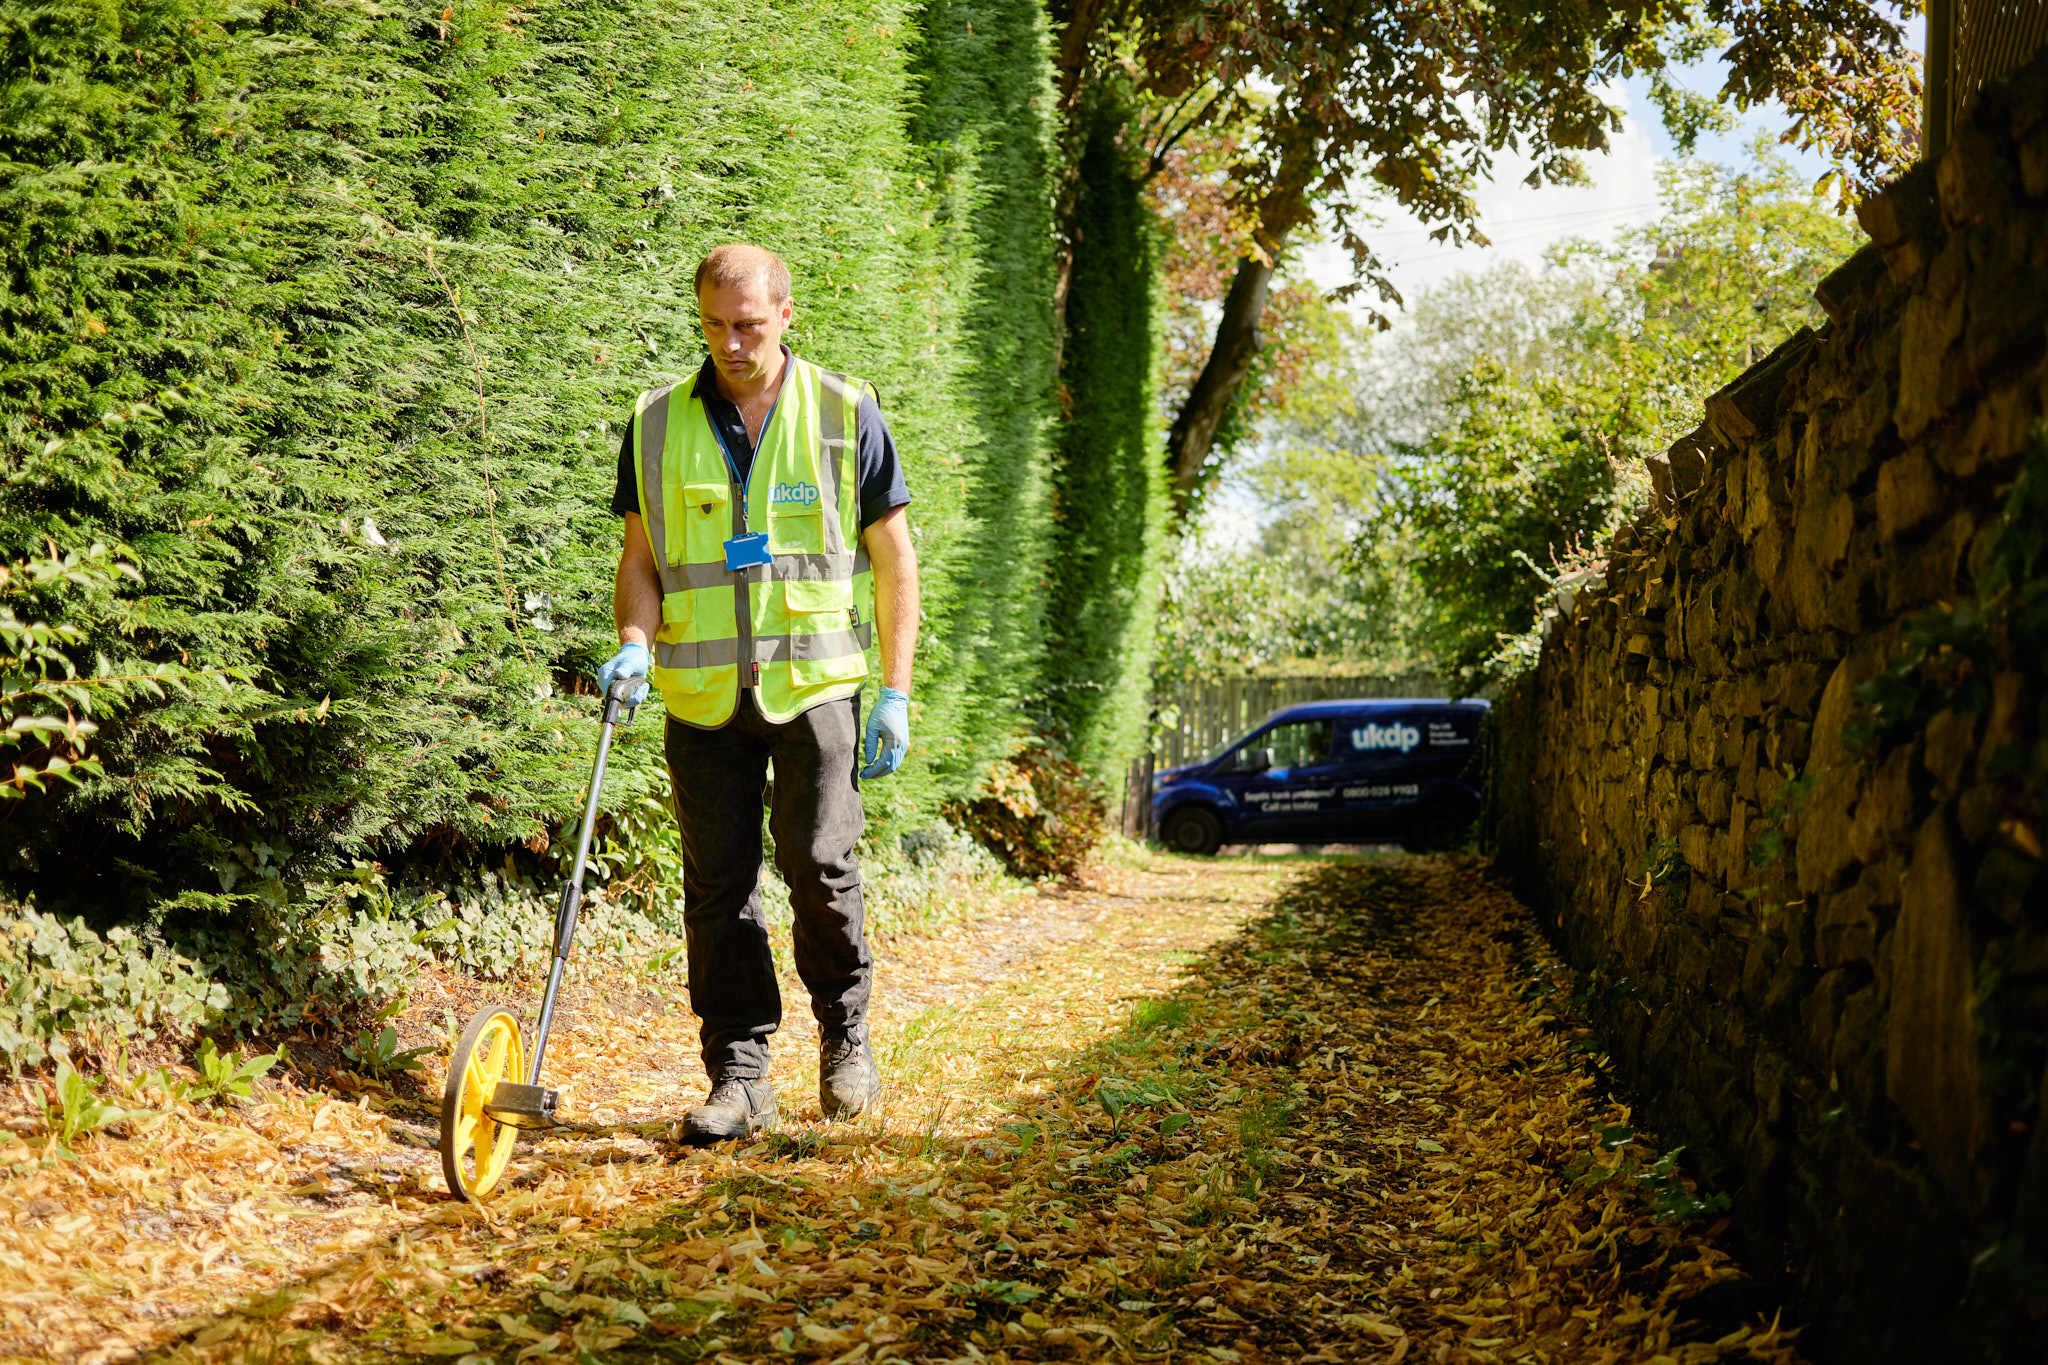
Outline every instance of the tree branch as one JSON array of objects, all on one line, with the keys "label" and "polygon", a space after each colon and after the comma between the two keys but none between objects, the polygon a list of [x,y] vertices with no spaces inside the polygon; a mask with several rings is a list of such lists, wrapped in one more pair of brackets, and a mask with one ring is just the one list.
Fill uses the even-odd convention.
[{"label": "tree branch", "polygon": [[1238,392],[1261,343],[1257,332],[1276,267],[1271,256],[1266,259],[1242,258],[1225,299],[1211,351],[1168,435],[1168,458],[1174,517],[1183,520],[1192,506],[1192,494],[1214,445],[1216,433]]},{"label": "tree branch", "polygon": [[[1202,108],[1155,148],[1148,160],[1147,169],[1143,177],[1143,183],[1148,184],[1162,172],[1166,164],[1166,159],[1172,149],[1188,132],[1204,123],[1224,97],[1225,92],[1219,89]],[[1163,130],[1171,121],[1171,117],[1161,125]],[[1173,112],[1176,116],[1182,106],[1177,106]]]}]

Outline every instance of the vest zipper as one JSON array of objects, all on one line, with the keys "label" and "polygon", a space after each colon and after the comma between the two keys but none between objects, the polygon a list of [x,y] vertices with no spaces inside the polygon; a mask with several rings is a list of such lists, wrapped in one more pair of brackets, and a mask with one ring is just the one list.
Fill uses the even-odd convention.
[{"label": "vest zipper", "polygon": [[[753,658],[753,638],[751,621],[749,580],[751,569],[741,569],[734,582],[737,644],[737,662],[751,670],[751,681],[743,681],[740,685],[759,687],[759,662]],[[748,520],[743,513],[745,489],[735,481],[733,487],[733,533],[735,537],[748,533]],[[742,680],[748,679],[748,671],[736,670]]]}]

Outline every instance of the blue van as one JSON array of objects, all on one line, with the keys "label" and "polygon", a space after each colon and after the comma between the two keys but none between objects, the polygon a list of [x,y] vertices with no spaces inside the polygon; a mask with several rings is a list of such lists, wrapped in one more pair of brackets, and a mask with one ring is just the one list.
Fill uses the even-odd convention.
[{"label": "blue van", "polygon": [[1479,812],[1481,727],[1489,706],[1484,700],[1324,700],[1284,708],[1202,761],[1159,772],[1154,778],[1153,823],[1163,844],[1185,853],[1209,854],[1225,843],[1395,841],[1412,850],[1445,849],[1460,843]]}]

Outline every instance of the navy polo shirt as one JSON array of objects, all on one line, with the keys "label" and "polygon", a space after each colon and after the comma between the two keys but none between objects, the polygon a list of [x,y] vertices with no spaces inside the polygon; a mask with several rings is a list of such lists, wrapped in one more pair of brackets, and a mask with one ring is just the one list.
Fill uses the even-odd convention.
[{"label": "navy polo shirt", "polygon": [[[871,395],[859,404],[856,419],[856,461],[860,508],[859,525],[864,528],[894,508],[906,505],[911,501],[894,441],[877,403]],[[707,355],[693,383],[692,394],[703,401],[707,416],[724,439],[743,482],[749,474],[755,450],[738,408],[717,388],[715,364]],[[617,481],[610,509],[619,516],[641,512],[634,460],[632,425],[629,421],[619,450]]]}]

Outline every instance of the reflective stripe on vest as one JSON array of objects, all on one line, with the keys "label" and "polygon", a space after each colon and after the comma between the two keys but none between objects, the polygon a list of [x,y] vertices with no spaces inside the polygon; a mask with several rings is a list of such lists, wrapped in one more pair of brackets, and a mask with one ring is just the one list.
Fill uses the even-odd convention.
[{"label": "reflective stripe on vest", "polygon": [[[856,692],[866,672],[865,650],[872,640],[872,575],[865,549],[859,545],[855,416],[867,385],[793,357],[748,473],[744,494],[735,486],[702,401],[683,386],[646,391],[636,404],[634,451],[643,522],[662,586],[663,623],[655,638],[653,677],[672,717],[708,729],[731,719],[741,685],[755,686],[758,707],[769,720],[786,721],[812,706]],[[725,569],[724,541],[744,530],[767,532],[772,561],[739,571]]]}]

